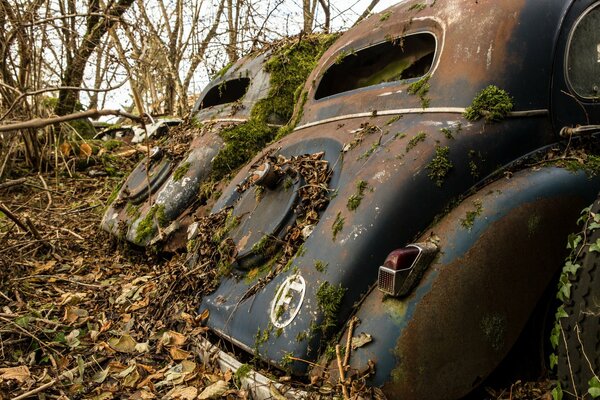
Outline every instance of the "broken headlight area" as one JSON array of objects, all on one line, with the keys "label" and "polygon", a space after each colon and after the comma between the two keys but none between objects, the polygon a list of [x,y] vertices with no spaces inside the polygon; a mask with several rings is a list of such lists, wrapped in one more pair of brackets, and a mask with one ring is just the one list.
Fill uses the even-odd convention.
[{"label": "broken headlight area", "polygon": [[260,264],[269,266],[269,271],[263,271],[264,276],[248,289],[241,301],[254,295],[279,273],[287,268],[314,227],[318,223],[321,211],[325,209],[329,201],[329,183],[332,174],[328,161],[324,159],[324,152],[287,157],[269,152],[259,159],[252,167],[247,177],[237,187],[228,206],[208,216],[199,218],[188,228],[188,267],[211,272],[218,287],[218,277],[228,275],[237,271],[249,275],[255,275]]}]

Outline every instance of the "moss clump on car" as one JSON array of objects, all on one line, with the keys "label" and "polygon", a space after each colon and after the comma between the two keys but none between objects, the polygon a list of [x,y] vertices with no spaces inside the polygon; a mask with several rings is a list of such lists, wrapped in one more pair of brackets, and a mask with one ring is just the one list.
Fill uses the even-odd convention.
[{"label": "moss clump on car", "polygon": [[476,121],[483,117],[484,117],[487,122],[498,122],[505,118],[513,108],[513,99],[507,92],[493,85],[490,85],[475,96],[471,105],[467,107],[463,115],[468,121]]}]

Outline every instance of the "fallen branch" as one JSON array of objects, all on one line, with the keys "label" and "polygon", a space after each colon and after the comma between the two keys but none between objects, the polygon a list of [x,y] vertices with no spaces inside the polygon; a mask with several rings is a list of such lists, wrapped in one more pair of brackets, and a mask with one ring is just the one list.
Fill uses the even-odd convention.
[{"label": "fallen branch", "polygon": [[27,232],[31,233],[26,225],[17,218],[4,204],[0,203],[0,211],[16,224],[16,225],[24,231]]},{"label": "fallen branch", "polygon": [[[50,381],[45,384],[33,389],[18,396],[13,398],[12,400],[21,400],[29,397],[35,394],[39,393],[48,388],[52,386],[69,375],[76,373],[81,367],[78,366],[64,372],[56,378]],[[81,369],[84,369],[90,366],[96,364],[100,364],[106,360],[105,356],[101,358],[95,361],[95,359],[84,364]]]},{"label": "fallen branch", "polygon": [[346,386],[344,369],[342,360],[341,355],[340,346],[338,343],[335,348],[338,368],[340,376],[339,379],[340,384],[341,384],[344,400],[349,400],[349,395],[348,390]]},{"label": "fallen branch", "polygon": [[15,123],[14,124],[0,125],[0,132],[5,132],[16,131],[26,129],[37,129],[45,127],[49,125],[85,118],[96,118],[109,115],[125,117],[138,122],[143,122],[142,117],[124,111],[118,110],[105,109],[103,110],[92,109],[85,111],[56,117],[44,118],[38,118],[23,122]]},{"label": "fallen branch", "polygon": [[0,184],[0,190],[14,186],[21,184],[25,182],[26,182],[27,178],[21,178],[17,179],[1,183]]}]

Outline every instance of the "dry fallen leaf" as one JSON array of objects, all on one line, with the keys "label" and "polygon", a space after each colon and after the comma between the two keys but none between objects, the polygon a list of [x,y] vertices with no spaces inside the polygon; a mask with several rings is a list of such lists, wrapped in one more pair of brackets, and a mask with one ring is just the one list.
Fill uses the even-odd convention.
[{"label": "dry fallen leaf", "polygon": [[223,380],[219,380],[205,388],[198,396],[197,398],[202,400],[203,399],[215,399],[221,397],[228,389],[229,385]]},{"label": "dry fallen leaf", "polygon": [[198,390],[194,387],[189,386],[185,387],[175,387],[164,396],[168,399],[174,399],[191,400],[195,399],[198,394]]},{"label": "dry fallen leaf", "polygon": [[185,335],[179,333],[174,331],[166,331],[168,332],[164,332],[163,336],[161,338],[161,342],[163,345],[172,346],[180,346],[184,344],[186,340],[187,339]]},{"label": "dry fallen leaf", "polygon": [[95,383],[100,383],[104,382],[110,371],[110,368],[105,368],[107,369],[103,369],[95,373],[92,377],[92,381],[97,382]]},{"label": "dry fallen leaf", "polygon": [[71,147],[69,143],[65,142],[63,142],[60,146],[60,150],[62,154],[66,157],[69,156],[69,155],[71,151]]},{"label": "dry fallen leaf", "polygon": [[135,351],[137,343],[130,335],[125,334],[119,338],[113,338],[109,339],[110,347],[119,352],[126,353],[131,353]]},{"label": "dry fallen leaf", "polygon": [[30,372],[27,366],[16,366],[18,367],[4,368],[0,368],[0,380],[15,380],[20,383],[25,382],[30,376]]},{"label": "dry fallen leaf", "polygon": [[79,156],[82,157],[91,157],[92,153],[92,149],[90,145],[86,143],[82,143],[80,146],[79,151]]},{"label": "dry fallen leaf", "polygon": [[190,357],[191,355],[190,353],[180,349],[181,348],[175,347],[171,347],[169,350],[170,354],[173,359],[177,361],[186,359]]},{"label": "dry fallen leaf", "polygon": [[373,340],[371,335],[367,333],[361,332],[357,337],[353,337],[351,346],[353,350],[354,350],[363,346],[369,343]]}]

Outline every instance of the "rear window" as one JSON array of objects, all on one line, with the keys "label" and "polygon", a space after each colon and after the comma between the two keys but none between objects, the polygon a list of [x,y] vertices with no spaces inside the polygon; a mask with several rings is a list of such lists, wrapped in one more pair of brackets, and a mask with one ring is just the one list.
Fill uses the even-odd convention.
[{"label": "rear window", "polygon": [[250,83],[250,78],[240,78],[238,79],[234,79],[223,82],[216,86],[210,89],[204,97],[200,104],[200,109],[211,107],[218,105],[230,103],[234,102],[242,98],[245,94]]},{"label": "rear window", "polygon": [[428,73],[431,68],[434,58],[436,46],[435,37],[430,33],[419,33],[388,41],[355,52],[338,56],[339,60],[326,71],[315,94],[317,100],[322,98],[353,90],[383,83],[421,77]]},{"label": "rear window", "polygon": [[570,85],[577,95],[584,98],[596,98],[600,97],[600,4],[596,4],[592,9],[588,10],[578,22],[573,30],[569,44],[567,62],[567,74]]}]

